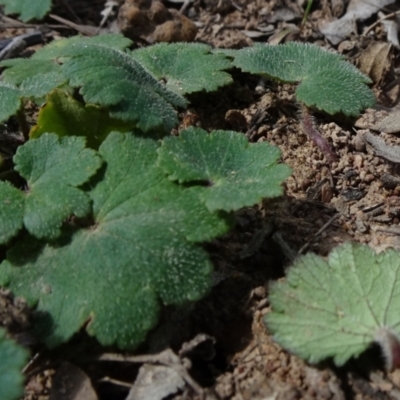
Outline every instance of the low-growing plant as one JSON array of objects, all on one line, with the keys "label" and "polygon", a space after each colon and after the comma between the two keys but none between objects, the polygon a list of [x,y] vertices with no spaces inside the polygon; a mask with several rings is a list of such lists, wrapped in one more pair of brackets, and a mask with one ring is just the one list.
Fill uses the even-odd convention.
[{"label": "low-growing plant", "polygon": [[[19,173],[19,184],[14,180],[0,182],[0,244],[8,247],[6,258],[0,266],[0,284],[9,287],[15,295],[23,296],[35,310],[35,330],[50,348],[66,341],[83,327],[105,345],[117,344],[120,348],[134,348],[144,340],[148,332],[157,323],[160,307],[164,304],[178,304],[199,299],[210,289],[212,264],[202,244],[227,232],[232,225],[232,213],[242,207],[254,205],[262,199],[282,195],[282,182],[290,175],[290,168],[278,163],[281,151],[265,142],[250,144],[244,135],[231,131],[214,131],[209,133],[199,128],[185,129],[176,136],[165,137],[178,125],[178,110],[188,106],[188,93],[215,90],[233,81],[227,70],[235,65],[245,70],[292,82],[302,81],[296,93],[302,102],[330,112],[357,113],[373,101],[365,77],[335,54],[323,52],[323,63],[312,73],[311,57],[320,57],[320,51],[308,45],[264,46],[246,50],[214,53],[209,46],[200,44],[161,44],[138,50],[127,50],[132,42],[119,35],[107,35],[91,38],[74,38],[57,41],[36,52],[30,59],[7,60],[0,63],[5,68],[0,85],[0,122],[17,115],[23,130],[26,126],[24,104],[30,100],[41,106],[37,120],[25,133],[26,143],[19,147],[14,157],[14,174]],[[342,79],[347,79],[354,91],[362,97],[346,97]],[[264,47],[275,56],[267,60],[270,69],[265,73]],[[335,90],[342,95],[321,95],[321,87]]]},{"label": "low-growing plant", "polygon": [[[231,224],[230,212],[258,202],[265,197],[279,196],[282,192],[281,184],[290,173],[288,166],[277,164],[281,152],[267,143],[250,144],[242,134],[226,131],[206,132],[198,128],[182,131],[179,137],[165,138],[160,144],[151,137],[154,132],[166,134],[178,123],[176,107],[185,107],[188,102],[183,96],[194,91],[211,91],[232,81],[231,75],[223,71],[232,65],[225,56],[212,54],[209,46],[197,44],[158,45],[132,52],[124,50],[131,42],[118,35],[79,40],[75,38],[55,42],[39,51],[30,59],[7,60],[1,64],[6,68],[0,90],[12,106],[2,114],[3,119],[22,111],[25,99],[45,102],[29,135],[32,139],[19,148],[14,158],[15,169],[27,183],[23,191],[6,182],[1,183],[0,241],[5,244],[18,233],[18,239],[9,250],[0,270],[0,282],[27,299],[37,312],[36,328],[41,338],[51,347],[67,340],[83,326],[103,344],[116,344],[123,348],[132,348],[139,344],[157,321],[160,304],[176,304],[200,298],[210,289],[211,265],[206,252],[198,245],[227,232]],[[188,68],[194,56],[197,60],[198,69]],[[85,140],[94,150],[85,148]]]},{"label": "low-growing plant", "polygon": [[[161,130],[167,133],[178,124],[176,108],[185,108],[188,103],[183,95],[197,91],[210,91],[232,82],[231,76],[222,70],[228,69],[232,63],[224,56],[212,54],[210,46],[199,44],[162,44],[131,52],[124,51],[132,42],[120,35],[104,35],[81,40],[77,37],[54,42],[40,50],[31,59],[15,59],[3,61],[0,65],[7,68],[3,75],[3,81],[0,87],[0,96],[5,106],[0,112],[0,122],[19,112],[24,99],[32,99],[42,104],[46,95],[52,96],[48,100],[54,103],[56,97],[59,103],[67,99],[60,99],[61,93],[51,94],[52,89],[61,88],[70,94],[76,87],[86,103],[102,108],[113,120],[117,119],[128,128],[136,127],[145,132]],[[76,115],[76,110],[80,106],[70,107],[63,107],[64,119],[73,120],[81,118]],[[103,129],[102,133],[92,131],[91,135],[105,138],[106,134]],[[191,66],[194,56],[198,66],[195,70]],[[163,79],[166,84],[159,83],[159,79]],[[47,122],[47,129],[52,127]]]},{"label": "low-growing plant", "polygon": [[37,0],[33,1],[29,0],[0,0],[0,5],[5,5],[4,12],[7,14],[19,14],[19,18],[23,21],[26,22],[33,19],[41,19],[50,11],[52,4],[52,0]]},{"label": "low-growing plant", "polygon": [[301,109],[302,115],[302,127],[305,132],[328,157],[330,161],[335,160],[336,156],[328,143],[314,127],[309,108],[314,107],[331,115],[341,113],[347,116],[358,116],[363,109],[374,106],[375,100],[374,94],[366,84],[373,82],[355,67],[338,54],[323,49],[315,45],[290,42],[286,44],[274,46],[259,44],[238,51],[234,57],[233,64],[244,71],[265,76],[272,79],[288,83],[299,83],[296,92],[296,98],[302,105]]},{"label": "low-growing plant", "polygon": [[[139,344],[156,322],[160,304],[177,304],[198,299],[206,293],[210,286],[211,265],[206,253],[198,244],[227,232],[231,224],[228,212],[257,202],[263,198],[282,194],[281,182],[291,173],[286,165],[275,165],[280,156],[279,150],[267,143],[251,144],[239,133],[223,131],[210,133],[194,128],[181,133],[182,137],[168,138],[161,147],[152,139],[139,138],[130,133],[112,133],[102,143],[97,154],[92,150],[84,149],[84,139],[76,137],[57,138],[55,134],[45,134],[19,148],[15,157],[16,168],[27,181],[27,194],[6,183],[2,184],[1,226],[13,226],[13,231],[5,229],[3,243],[24,224],[28,232],[9,251],[0,268],[0,283],[9,287],[15,295],[22,296],[37,310],[36,326],[42,339],[51,347],[67,340],[83,326],[103,344],[108,345],[115,343],[122,348],[132,348]],[[75,215],[60,228],[60,219]],[[100,167],[100,160],[104,164],[95,176],[92,175]],[[90,184],[81,185],[92,176]]]},{"label": "low-growing plant", "polygon": [[399,349],[400,345],[400,305],[399,301],[400,291],[400,255],[398,251],[390,249],[378,254],[365,245],[347,243],[331,251],[328,260],[314,254],[308,254],[299,258],[290,269],[285,281],[274,283],[270,288],[269,295],[272,311],[265,316],[266,327],[274,334],[274,339],[288,350],[313,363],[332,357],[336,365],[341,366],[352,357],[358,356],[374,342],[378,343],[382,349],[388,369],[400,367]]},{"label": "low-growing plant", "polygon": [[21,346],[17,344],[12,340],[6,337],[6,331],[0,327],[0,357],[1,361],[0,366],[0,398],[3,400],[15,400],[20,399],[23,393],[23,386],[24,378],[21,371],[28,359],[28,352]]}]

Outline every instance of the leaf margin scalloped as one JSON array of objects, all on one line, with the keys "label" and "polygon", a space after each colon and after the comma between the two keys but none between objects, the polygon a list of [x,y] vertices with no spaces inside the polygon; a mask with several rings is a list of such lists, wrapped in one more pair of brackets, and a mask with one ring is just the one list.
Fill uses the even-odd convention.
[{"label": "leaf margin scalloped", "polygon": [[[400,341],[398,307],[395,300],[400,296],[400,254],[398,250],[390,248],[378,253],[371,249],[368,245],[355,242],[345,242],[331,250],[327,259],[312,252],[299,257],[290,268],[285,280],[270,283],[269,296],[271,310],[264,318],[264,323],[276,342],[288,351],[313,364],[332,358],[336,366],[343,366],[351,357],[357,357],[367,349],[374,342],[380,344],[388,368],[391,369],[393,360],[389,343],[393,340]],[[315,310],[321,309],[332,320],[329,324],[321,325],[324,321],[321,314],[317,315]],[[323,329],[326,325],[331,333],[318,336],[312,327],[318,327]],[[313,281],[313,284],[299,292],[302,281]],[[347,336],[351,338],[344,341],[344,345],[338,344],[338,338]],[[353,324],[352,330],[344,325],[349,317]],[[364,293],[363,283],[368,289],[369,295]],[[337,296],[331,301],[331,291]],[[307,303],[310,297],[314,299],[312,304]],[[309,315],[302,310],[310,308]],[[342,309],[347,304],[349,309]],[[367,319],[368,315],[373,323]],[[367,317],[363,317],[364,312]]]},{"label": "leaf margin scalloped", "polygon": [[[330,114],[341,113],[348,116],[358,116],[361,111],[374,105],[376,101],[374,94],[366,85],[371,83],[371,79],[365,75],[353,65],[345,60],[343,56],[310,43],[290,42],[285,44],[271,45],[258,43],[253,46],[238,50],[232,64],[243,71],[266,76],[272,79],[289,83],[299,83],[296,92],[297,98],[308,106],[312,106]],[[327,82],[320,87],[317,84],[319,75],[325,71],[332,73],[334,68],[335,73],[341,70],[342,75],[333,80]],[[341,85],[343,80],[350,81],[353,86],[350,90],[343,89],[337,97],[330,95],[338,93],[336,85]],[[319,96],[324,101],[318,100]]]}]

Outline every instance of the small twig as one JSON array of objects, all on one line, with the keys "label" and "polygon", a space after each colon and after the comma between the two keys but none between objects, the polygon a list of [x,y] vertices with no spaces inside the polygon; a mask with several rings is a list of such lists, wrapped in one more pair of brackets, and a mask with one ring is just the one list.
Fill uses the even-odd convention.
[{"label": "small twig", "polygon": [[319,235],[323,232],[331,225],[333,221],[338,218],[340,214],[335,214],[314,234],[310,240],[301,247],[297,254],[298,256],[304,253],[304,252]]},{"label": "small twig", "polygon": [[70,5],[68,1],[64,0],[58,0],[61,5],[69,12],[71,16],[75,18],[78,23],[81,23],[82,21],[79,17],[75,12],[74,10]]},{"label": "small twig", "polygon": [[400,83],[400,77],[396,78],[392,81],[387,84],[387,85],[382,88],[382,89],[384,92],[389,91],[393,88]]},{"label": "small twig", "polygon": [[185,0],[179,11],[180,14],[184,14],[184,13],[189,6],[193,1],[194,0]]},{"label": "small twig", "polygon": [[68,27],[73,29],[85,35],[90,36],[94,36],[98,34],[98,28],[93,26],[87,25],[79,25],[72,22],[63,18],[53,14],[49,14],[49,17],[67,26]]},{"label": "small twig", "polygon": [[40,352],[34,354],[26,365],[23,369],[22,372],[25,374],[32,365],[34,364],[41,354]]},{"label": "small twig", "polygon": [[378,25],[383,21],[394,17],[397,15],[400,15],[400,11],[396,11],[386,15],[375,22],[371,25],[363,32],[362,36],[365,36]]},{"label": "small twig", "polygon": [[243,11],[243,7],[239,6],[234,0],[230,0],[231,3],[233,7],[237,10],[241,12]]},{"label": "small twig", "polygon": [[115,385],[125,387],[130,389],[132,386],[132,384],[128,383],[118,380],[109,377],[105,377],[99,380],[101,382],[106,382],[111,383]]},{"label": "small twig", "polygon": [[246,358],[260,345],[256,342],[254,342],[254,343],[248,346],[243,352],[238,360],[237,359],[236,365],[238,365],[240,363],[248,362],[249,360],[246,361]]},{"label": "small twig", "polygon": [[272,236],[272,238],[280,247],[283,253],[287,259],[291,262],[293,262],[296,257],[296,253],[283,238],[280,232],[276,231]]},{"label": "small twig", "polygon": [[100,361],[114,361],[119,362],[142,363],[156,363],[168,366],[173,369],[180,374],[185,381],[198,395],[203,396],[204,392],[200,385],[191,377],[186,368],[183,364],[186,359],[181,359],[170,349],[166,349],[160,353],[156,354],[133,356],[124,356],[119,354],[107,353],[102,355],[97,358]]},{"label": "small twig", "polygon": [[71,29],[71,28],[64,25],[52,24],[49,25],[25,24],[22,26],[18,23],[0,23],[0,29],[5,29],[24,28],[33,28],[38,29],[44,26],[47,28],[52,29]]},{"label": "small twig", "polygon": [[252,256],[259,250],[265,239],[265,238],[271,234],[274,227],[272,219],[271,219],[264,223],[261,229],[256,232],[252,237],[250,241],[239,254],[239,259],[244,259],[248,258]]}]

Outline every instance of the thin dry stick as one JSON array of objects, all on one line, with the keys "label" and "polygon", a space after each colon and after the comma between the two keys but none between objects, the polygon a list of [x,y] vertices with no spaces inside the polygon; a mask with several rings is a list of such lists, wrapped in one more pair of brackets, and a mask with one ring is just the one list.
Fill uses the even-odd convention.
[{"label": "thin dry stick", "polygon": [[118,354],[107,353],[100,356],[97,360],[104,361],[131,362],[132,363],[157,363],[168,366],[172,368],[181,375],[181,376],[185,381],[198,395],[203,396],[204,392],[200,385],[191,377],[186,368],[182,364],[183,360],[182,360],[170,349],[168,349],[158,354],[149,355],[129,356],[125,356]]},{"label": "thin dry stick", "polygon": [[331,225],[334,220],[338,218],[339,214],[336,214],[330,218],[313,236],[309,241],[302,246],[297,255],[301,255],[311,244],[317,237]]},{"label": "thin dry stick", "polygon": [[85,25],[79,25],[72,22],[63,18],[53,14],[49,14],[49,17],[69,27],[70,28],[74,29],[79,32],[85,35],[89,36],[93,36],[97,35],[98,31],[98,28],[93,26]]},{"label": "thin dry stick", "polygon": [[179,11],[179,13],[184,14],[186,10],[193,1],[194,0],[185,0]]},{"label": "thin dry stick", "polygon": [[400,11],[396,11],[386,15],[378,20],[367,28],[363,33],[362,36],[365,36],[373,29],[383,21],[394,17],[397,15],[400,15]]},{"label": "thin dry stick", "polygon": [[[0,29],[5,29],[24,28],[34,28],[39,29],[44,25],[32,24],[23,24],[23,27],[21,24],[5,23],[0,23]],[[48,25],[46,25],[46,28],[55,29],[71,29],[71,28],[64,25],[52,24]]]},{"label": "thin dry stick", "polygon": [[124,387],[129,388],[133,387],[131,383],[129,383],[114,379],[110,377],[107,376],[99,380],[101,382],[107,382],[115,385]]}]

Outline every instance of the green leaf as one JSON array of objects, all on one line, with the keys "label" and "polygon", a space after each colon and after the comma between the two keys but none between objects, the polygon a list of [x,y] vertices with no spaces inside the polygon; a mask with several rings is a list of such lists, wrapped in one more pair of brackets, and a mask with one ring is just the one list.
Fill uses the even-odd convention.
[{"label": "green leaf", "polygon": [[28,79],[24,80],[20,86],[21,93],[23,94],[23,97],[28,98],[38,99],[42,98],[55,88],[59,87],[66,83],[66,79],[63,75],[58,72],[48,72],[50,73],[37,75]]},{"label": "green leaf", "polygon": [[18,86],[22,83],[27,79],[32,78],[38,75],[45,75],[51,73],[56,73],[60,71],[60,65],[50,59],[36,59],[34,54],[30,59],[23,58],[19,58],[4,60],[0,62],[0,66],[6,68],[2,75],[3,81]]},{"label": "green leaf", "polygon": [[131,56],[157,79],[165,81],[167,88],[181,95],[201,91],[213,91],[222,86],[232,83],[232,79],[230,75],[222,70],[231,68],[231,62],[222,54],[212,54],[210,46],[202,44],[186,43],[162,43],[130,52]]},{"label": "green leaf", "polygon": [[19,400],[23,394],[23,386],[24,378],[21,371],[28,359],[28,352],[22,347],[16,344],[13,340],[7,339],[5,330],[0,327],[0,361],[1,359],[0,368],[0,398],[3,400]]},{"label": "green leaf", "polygon": [[18,100],[25,98],[30,98],[39,103],[43,103],[43,99],[46,94],[55,88],[60,87],[66,84],[68,80],[61,72],[61,66],[56,62],[52,60],[38,60],[31,58],[29,59],[11,59],[0,62],[0,66],[8,68],[3,73],[2,77],[4,82],[18,86],[20,90],[18,93]]},{"label": "green leaf", "polygon": [[182,182],[190,182],[203,181],[207,182],[207,188],[200,196],[210,211],[221,210],[230,211],[256,204],[263,198],[280,196],[283,192],[281,185],[284,180],[290,176],[291,171],[288,166],[281,164],[276,164],[281,154],[280,149],[265,142],[251,144],[243,134],[231,131],[214,131],[210,134],[199,128],[190,128],[181,132],[179,137],[169,137],[164,139],[163,145],[159,151],[160,158],[159,162],[161,167],[170,175],[170,179]]},{"label": "green leaf", "polygon": [[257,44],[252,47],[239,50],[236,55],[233,64],[244,71],[256,74],[265,75],[271,78],[290,83],[300,82],[296,92],[297,99],[308,106],[313,106],[330,114],[341,113],[356,116],[364,109],[373,106],[375,102],[374,93],[365,85],[371,82],[369,78],[362,74],[356,67],[344,60],[342,56],[323,49],[315,45],[292,42],[286,44],[273,46],[271,45]]},{"label": "green leaf", "polygon": [[178,120],[174,107],[185,107],[187,103],[185,99],[167,89],[147,72],[139,63],[123,52],[98,45],[83,45],[77,44],[66,48],[65,56],[71,57],[61,66],[64,73],[69,79],[72,87],[81,87],[80,92],[87,103],[92,103],[109,108],[111,116],[126,121],[136,122],[138,127],[145,132],[159,127],[168,132],[177,124]]},{"label": "green leaf", "polygon": [[12,85],[0,81],[0,122],[6,121],[13,115],[17,113],[21,107],[21,96],[20,92],[18,88]]},{"label": "green leaf", "polygon": [[290,269],[286,281],[278,282],[271,286],[268,296],[273,310],[264,318],[268,328],[274,335],[275,340],[287,349],[312,363],[318,362],[328,357],[333,357],[337,366],[343,365],[350,357],[357,356],[369,347],[372,342],[377,341],[385,348],[385,344],[400,335],[400,253],[391,249],[376,255],[367,245],[346,243],[331,252],[327,261],[322,257],[312,254],[300,257]]},{"label": "green leaf", "polygon": [[92,37],[86,37],[76,36],[65,39],[56,40],[40,49],[29,59],[21,58],[6,60],[0,62],[0,66],[6,68],[2,75],[4,82],[19,86],[22,90],[21,97],[29,97],[40,100],[52,90],[66,84],[68,80],[61,71],[61,62],[65,61],[65,51],[68,47],[78,43],[83,45],[100,44],[103,46],[122,50],[132,44],[130,40],[119,34],[111,34]]},{"label": "green leaf", "polygon": [[24,193],[17,189],[7,182],[0,181],[0,243],[7,243],[9,239],[16,235],[23,226],[24,208]]},{"label": "green leaf", "polygon": [[97,148],[110,132],[115,130],[121,132],[132,130],[134,124],[124,122],[110,117],[107,110],[93,105],[84,105],[62,90],[56,89],[47,96],[45,105],[40,109],[37,121],[37,125],[31,129],[30,138],[39,138],[43,133],[50,132],[55,133],[59,136],[84,136],[87,140],[87,145],[93,148]]},{"label": "green leaf", "polygon": [[25,194],[5,183],[0,184],[0,200],[2,205],[0,215],[0,239],[3,244],[17,233],[23,224],[29,232],[39,238],[54,238],[60,235],[60,227],[65,219],[73,214],[79,217],[85,216],[90,210],[90,198],[77,187],[87,181],[97,170],[102,162],[93,150],[85,149],[85,142],[83,138],[73,137],[68,137],[60,139],[54,134],[45,134],[36,140],[32,140],[19,147],[14,158],[15,168],[27,181],[28,190]]},{"label": "green leaf", "polygon": [[45,244],[28,237],[7,253],[7,259],[0,267],[0,284],[9,284],[11,290],[17,295],[25,297],[31,305],[36,304],[39,317],[38,326],[41,335],[49,346],[55,346],[67,340],[83,326],[104,345],[116,344],[123,348],[133,348],[143,341],[147,333],[157,322],[160,301],[165,304],[177,304],[198,299],[206,293],[210,286],[210,274],[212,267],[207,254],[200,245],[193,243],[206,241],[226,232],[228,225],[225,217],[219,213],[211,214],[199,200],[203,187],[183,187],[170,181],[157,166],[157,144],[153,140],[136,138],[129,134],[111,133],[100,147],[99,151],[105,162],[104,176],[98,176],[99,182],[90,193],[93,202],[94,224],[85,229],[81,229],[65,235],[58,242]]},{"label": "green leaf", "polygon": [[91,37],[87,37],[78,35],[73,37],[56,40],[38,50],[31,58],[35,60],[54,60],[65,57],[65,49],[78,44],[85,46],[86,45],[99,45],[122,51],[132,45],[132,41],[121,34],[105,34]]},{"label": "green leaf", "polygon": [[5,14],[20,14],[20,19],[24,22],[34,19],[41,19],[50,11],[52,3],[51,0],[0,0],[0,4],[5,6],[4,10]]}]

